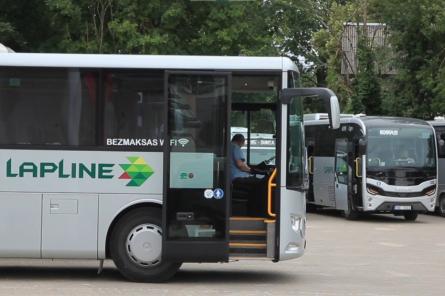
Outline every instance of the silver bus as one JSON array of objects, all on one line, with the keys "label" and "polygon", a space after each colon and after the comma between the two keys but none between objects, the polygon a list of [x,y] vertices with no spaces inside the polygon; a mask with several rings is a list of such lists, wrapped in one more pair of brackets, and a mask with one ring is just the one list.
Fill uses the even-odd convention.
[{"label": "silver bus", "polygon": [[437,143],[438,153],[438,190],[436,202],[436,209],[437,213],[443,217],[445,217],[445,118],[438,118],[433,121],[429,121],[435,130]]},{"label": "silver bus", "polygon": [[[123,276],[130,280],[148,282],[165,280],[174,275],[183,262],[225,262],[247,258],[255,258],[277,262],[302,256],[306,245],[305,190],[307,177],[301,97],[317,95],[327,103],[333,126],[339,126],[339,111],[337,98],[329,89],[298,88],[299,75],[297,67],[290,59],[277,57],[161,56],[4,53],[0,58],[0,258],[94,259],[102,263],[104,259],[112,259]],[[232,121],[245,124],[246,133],[272,133],[276,144],[274,165],[262,161],[255,171],[264,186],[257,197],[241,192],[235,198],[231,191],[230,166],[230,134]]]},{"label": "silver bus", "polygon": [[347,219],[357,219],[361,213],[391,213],[397,215],[402,215],[408,220],[415,220],[419,212],[429,212],[434,211],[437,189],[437,152],[433,129],[427,122],[415,119],[390,117],[356,116],[347,115],[341,117],[341,127],[337,130],[329,129],[329,123],[321,117],[317,120],[305,121],[306,143],[309,157],[310,189],[307,200],[309,206],[322,206],[342,210]]}]

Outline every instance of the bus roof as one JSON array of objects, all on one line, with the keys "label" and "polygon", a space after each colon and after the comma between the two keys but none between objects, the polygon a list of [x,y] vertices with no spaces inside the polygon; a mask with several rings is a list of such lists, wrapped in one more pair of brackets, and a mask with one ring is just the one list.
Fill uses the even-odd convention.
[{"label": "bus roof", "polygon": [[40,53],[5,53],[0,55],[0,66],[17,66],[40,67],[64,67],[87,68],[128,68],[151,69],[211,70],[241,70],[264,71],[285,71],[290,70],[298,72],[298,68],[292,60],[286,57],[256,57],[234,56],[226,56],[160,55],[137,55],[103,54],[62,54]]},{"label": "bus roof", "polygon": [[[345,116],[341,116],[340,120],[341,124],[355,123],[361,126],[366,135],[366,128],[373,127],[398,127],[410,125],[411,126],[417,126],[430,127],[429,123],[425,121],[420,119],[400,117],[374,116],[365,116],[360,114],[356,116],[351,116],[347,115]],[[304,122],[305,125],[327,125],[329,124],[328,120],[324,119],[317,120],[309,120]]]},{"label": "bus roof", "polygon": [[429,125],[430,124],[433,126],[445,126],[445,119],[434,119],[436,120],[428,121]]},{"label": "bus roof", "polygon": [[[428,126],[428,122],[420,119],[401,117],[377,116],[368,116],[360,114],[356,115],[348,114],[340,114],[341,123],[348,123],[356,121],[362,121],[364,125],[369,126],[377,126],[400,125],[404,125],[408,124],[413,125],[421,125]],[[312,124],[328,124],[327,115],[318,117],[313,114],[304,114],[305,123]],[[440,121],[444,124],[445,124],[445,121]],[[319,113],[323,115],[325,113]],[[432,123],[434,121],[429,121]]]},{"label": "bus roof", "polygon": [[394,127],[403,125],[422,126],[429,126],[429,124],[425,121],[420,119],[401,117],[396,117],[376,116],[367,116],[363,117],[358,118],[363,121],[363,122],[367,127],[382,126],[394,126]]}]

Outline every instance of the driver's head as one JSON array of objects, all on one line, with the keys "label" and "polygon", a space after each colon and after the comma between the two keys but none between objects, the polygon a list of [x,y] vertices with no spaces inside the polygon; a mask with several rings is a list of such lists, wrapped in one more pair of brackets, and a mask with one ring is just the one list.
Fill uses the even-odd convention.
[{"label": "driver's head", "polygon": [[232,138],[231,142],[236,144],[241,147],[244,146],[245,142],[245,137],[241,134],[235,134]]}]

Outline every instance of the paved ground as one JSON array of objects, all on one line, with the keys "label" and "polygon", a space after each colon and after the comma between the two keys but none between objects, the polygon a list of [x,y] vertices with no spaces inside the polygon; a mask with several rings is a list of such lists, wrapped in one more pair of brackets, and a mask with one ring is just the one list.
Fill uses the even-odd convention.
[{"label": "paved ground", "polygon": [[149,295],[198,295],[318,295],[322,296],[341,295],[445,295],[445,218],[421,215],[416,223],[407,222],[400,218],[389,216],[372,216],[356,222],[345,220],[331,211],[321,214],[309,214],[308,248],[304,258],[278,263],[260,262],[254,261],[225,264],[185,264],[175,278],[169,284],[138,284],[124,281],[110,262],[106,262],[106,267],[102,275],[96,276],[96,262],[80,261],[60,261],[0,260],[0,295]]}]

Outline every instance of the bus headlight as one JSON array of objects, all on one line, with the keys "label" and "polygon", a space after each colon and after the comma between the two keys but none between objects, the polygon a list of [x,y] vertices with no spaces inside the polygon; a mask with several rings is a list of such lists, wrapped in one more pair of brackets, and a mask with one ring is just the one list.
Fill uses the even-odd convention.
[{"label": "bus headlight", "polygon": [[291,223],[292,229],[296,232],[300,231],[300,229],[301,217],[295,216],[296,215],[291,215]]},{"label": "bus headlight", "polygon": [[425,192],[426,195],[430,196],[434,194],[435,194],[436,190],[436,187],[434,187]]},{"label": "bus headlight", "polygon": [[297,233],[299,232],[302,237],[305,237],[306,227],[306,219],[302,217],[294,215],[291,214],[291,226],[293,230]]},{"label": "bus headlight", "polygon": [[369,185],[367,185],[367,192],[372,195],[378,195],[379,193],[378,189],[376,187]]}]

